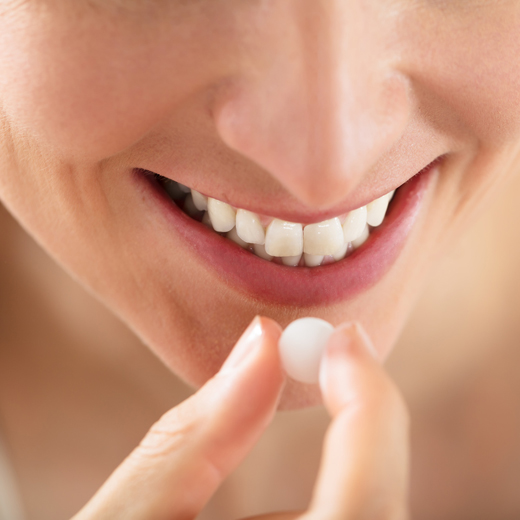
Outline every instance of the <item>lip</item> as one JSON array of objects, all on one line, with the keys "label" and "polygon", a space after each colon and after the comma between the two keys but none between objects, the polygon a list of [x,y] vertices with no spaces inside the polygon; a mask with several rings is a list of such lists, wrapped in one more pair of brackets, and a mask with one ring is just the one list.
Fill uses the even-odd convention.
[{"label": "lip", "polygon": [[148,196],[152,197],[161,215],[191,250],[202,259],[207,268],[233,288],[251,297],[276,304],[304,307],[331,304],[349,299],[373,286],[383,277],[397,259],[420,212],[423,199],[439,161],[434,161],[404,184],[395,194],[388,213],[382,225],[372,230],[368,242],[341,261],[317,267],[290,267],[266,261],[245,250],[191,218],[169,199],[157,182],[140,170],[134,170],[135,178]]}]

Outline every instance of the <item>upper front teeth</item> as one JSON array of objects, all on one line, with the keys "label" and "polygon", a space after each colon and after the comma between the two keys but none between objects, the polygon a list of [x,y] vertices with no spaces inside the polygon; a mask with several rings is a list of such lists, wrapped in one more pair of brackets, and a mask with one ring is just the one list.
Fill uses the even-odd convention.
[{"label": "upper front teeth", "polygon": [[218,232],[226,233],[228,238],[266,260],[270,260],[274,257],[280,257],[285,265],[299,265],[303,255],[303,262],[308,266],[316,266],[324,262],[338,261],[365,242],[369,236],[371,227],[379,226],[383,221],[394,191],[390,192],[362,207],[352,211],[341,219],[337,217],[319,223],[304,225],[274,218],[265,230],[258,214],[242,209],[234,209],[231,205],[204,195],[179,183],[162,178],[165,189],[171,198],[181,203],[184,197],[184,203],[180,205],[191,216],[198,219]]},{"label": "upper front teeth", "polygon": [[304,242],[303,251],[311,255],[332,255],[344,245],[344,233],[339,218],[334,218],[329,220],[318,223],[305,226],[304,231]]},{"label": "upper front teeth", "polygon": [[278,219],[274,219],[267,228],[265,244],[266,252],[270,255],[280,257],[292,257],[303,254],[303,229],[302,224],[283,221]]}]

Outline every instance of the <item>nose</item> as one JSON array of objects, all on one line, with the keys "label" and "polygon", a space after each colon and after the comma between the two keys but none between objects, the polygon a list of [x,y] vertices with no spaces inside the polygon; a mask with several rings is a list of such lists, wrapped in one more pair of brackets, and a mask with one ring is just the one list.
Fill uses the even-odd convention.
[{"label": "nose", "polygon": [[241,43],[243,66],[240,73],[231,81],[214,112],[216,127],[222,139],[227,145],[263,168],[273,176],[290,192],[304,203],[317,208],[330,207],[346,198],[381,157],[402,135],[410,113],[407,81],[396,70],[387,40],[391,28],[382,23],[383,15],[370,11],[365,0],[284,0],[263,3],[264,11],[251,13],[254,23],[244,23],[245,27],[255,27]]}]

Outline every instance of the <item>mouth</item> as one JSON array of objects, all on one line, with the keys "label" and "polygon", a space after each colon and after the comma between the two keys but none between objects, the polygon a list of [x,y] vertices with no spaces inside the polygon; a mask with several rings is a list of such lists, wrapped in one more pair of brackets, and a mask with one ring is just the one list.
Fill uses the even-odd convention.
[{"label": "mouth", "polygon": [[158,202],[162,213],[209,268],[234,287],[260,299],[287,305],[310,306],[333,303],[350,298],[374,285],[387,272],[398,256],[417,217],[433,171],[439,162],[439,157],[402,185],[365,205],[349,212],[320,222],[303,224],[255,213],[213,198],[156,173],[142,169],[133,170],[136,178],[146,183],[147,190]]},{"label": "mouth", "polygon": [[153,174],[169,197],[184,213],[263,260],[292,267],[317,267],[342,260],[364,244],[368,239],[372,230],[382,224],[395,190],[388,193],[364,206],[339,216],[318,223],[308,224],[287,221],[272,217],[257,214],[244,209],[234,207],[224,202],[204,195],[195,190],[160,175]]}]

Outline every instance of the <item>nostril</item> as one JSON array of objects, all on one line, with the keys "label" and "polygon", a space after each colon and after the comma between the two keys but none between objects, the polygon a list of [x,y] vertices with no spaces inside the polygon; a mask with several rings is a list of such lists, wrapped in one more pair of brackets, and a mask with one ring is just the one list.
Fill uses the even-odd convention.
[{"label": "nostril", "polygon": [[[221,139],[230,148],[258,166],[269,174],[290,193],[307,206],[319,209],[326,209],[333,206],[345,198],[345,195],[357,186],[358,180],[352,175],[344,174],[343,158],[337,150],[333,150],[329,143],[316,142],[301,115],[293,117],[279,115],[276,123],[264,120],[265,114],[256,115],[251,107],[243,107],[241,101],[235,101],[220,109],[216,121]],[[323,151],[325,145],[328,149]],[[321,146],[321,150],[316,149]]]},{"label": "nostril", "polygon": [[296,87],[288,80],[275,91],[266,84],[243,84],[230,90],[214,112],[215,124],[222,141],[229,147],[266,171],[291,194],[306,205],[320,210],[330,208],[348,196],[371,170],[399,141],[407,125],[409,117],[408,96],[405,83],[398,78],[391,77],[374,92],[359,101],[359,96],[331,92],[330,98],[315,96]]}]

